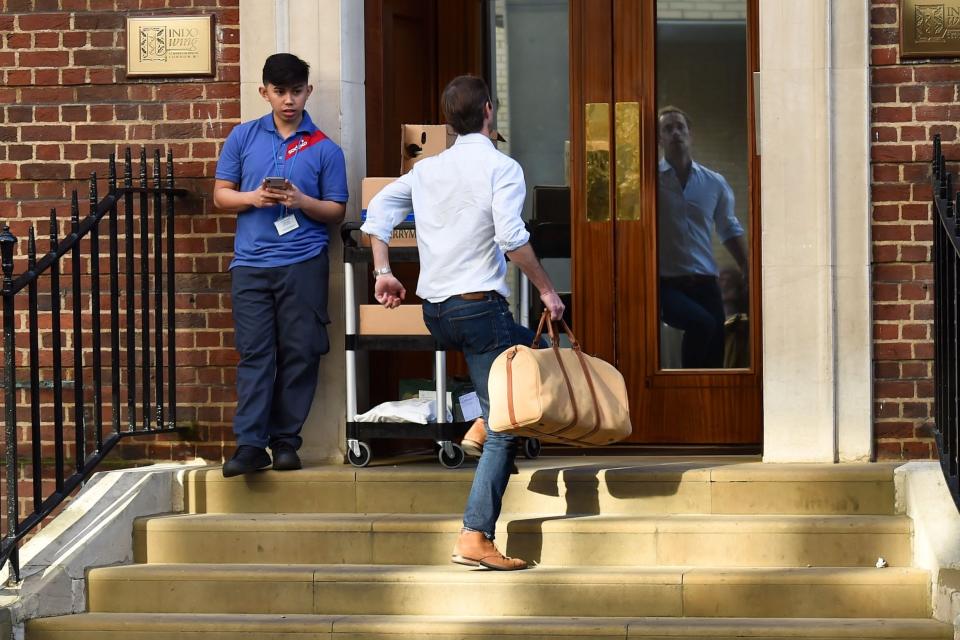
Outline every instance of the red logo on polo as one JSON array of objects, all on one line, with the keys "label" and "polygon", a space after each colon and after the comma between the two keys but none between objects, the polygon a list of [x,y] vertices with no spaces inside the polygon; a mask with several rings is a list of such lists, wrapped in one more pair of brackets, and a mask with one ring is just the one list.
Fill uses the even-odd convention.
[{"label": "red logo on polo", "polygon": [[305,136],[296,141],[289,144],[286,151],[286,160],[292,157],[300,151],[322,141],[328,137],[322,131],[318,130],[309,136]]}]

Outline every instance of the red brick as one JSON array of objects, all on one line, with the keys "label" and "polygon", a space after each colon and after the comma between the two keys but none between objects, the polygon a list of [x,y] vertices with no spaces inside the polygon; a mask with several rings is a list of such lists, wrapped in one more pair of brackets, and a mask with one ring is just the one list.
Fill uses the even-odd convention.
[{"label": "red brick", "polygon": [[86,46],[88,34],[86,32],[76,31],[67,31],[62,33],[62,43],[64,48],[71,49],[77,49]]},{"label": "red brick", "polygon": [[898,84],[913,81],[913,71],[912,67],[885,67],[881,68],[872,68],[872,85],[891,84]]},{"label": "red brick", "polygon": [[914,147],[911,145],[873,145],[871,149],[871,160],[875,162],[907,162],[913,160],[914,156]]},{"label": "red brick", "polygon": [[902,261],[909,262],[922,262],[930,260],[930,254],[929,250],[926,246],[918,245],[904,245],[900,247],[901,256],[900,257]]},{"label": "red brick", "polygon": [[877,7],[875,6],[871,8],[870,15],[870,25],[895,25],[898,21],[898,12],[896,7]]},{"label": "red brick", "polygon": [[42,32],[34,34],[34,47],[40,49],[55,49],[60,47],[60,33],[54,32]]},{"label": "red brick", "polygon": [[46,68],[44,69],[38,69],[34,70],[34,83],[39,86],[56,86],[60,84],[60,70],[57,68]]},{"label": "red brick", "polygon": [[876,381],[874,387],[875,394],[879,398],[911,398],[915,397],[915,383],[907,381]]},{"label": "red brick", "polygon": [[902,102],[923,102],[925,98],[925,87],[921,86],[911,85],[909,86],[900,86],[898,89],[899,100]]},{"label": "red brick", "polygon": [[911,324],[909,325],[903,325],[901,329],[902,337],[909,340],[927,340],[929,337],[927,324]]},{"label": "red brick", "polygon": [[87,82],[85,69],[65,69],[61,71],[61,83],[67,85],[84,84]]},{"label": "red brick", "polygon": [[888,165],[878,164],[873,166],[872,171],[874,182],[895,182],[900,180],[900,165]]},{"label": "red brick", "polygon": [[37,160],[61,160],[61,150],[59,145],[38,145],[35,151]]},{"label": "red brick", "polygon": [[10,70],[6,72],[6,84],[10,86],[23,86],[33,84],[32,72],[28,70]]},{"label": "red brick", "polygon": [[70,165],[45,162],[38,164],[27,163],[20,166],[21,177],[26,180],[41,180],[45,179],[56,180],[61,180],[69,177],[70,173]]},{"label": "red brick", "polygon": [[78,66],[87,66],[91,67],[124,64],[125,60],[125,54],[122,50],[116,49],[84,49],[74,51],[74,64]]},{"label": "red brick", "polygon": [[904,126],[900,128],[900,139],[903,141],[925,141],[929,140],[925,126]]},{"label": "red brick", "polygon": [[956,93],[955,86],[953,85],[945,85],[943,86],[930,86],[927,90],[927,98],[929,102],[943,102],[947,103],[954,102]]},{"label": "red brick", "polygon": [[871,50],[871,61],[874,66],[887,65],[891,65],[897,63],[897,51],[896,47],[878,47]]},{"label": "red brick", "polygon": [[873,202],[909,201],[911,197],[911,186],[902,184],[876,184],[871,187]]},{"label": "red brick", "polygon": [[903,439],[913,437],[914,433],[913,422],[896,421],[877,423],[876,433],[876,437],[881,438],[890,438]]},{"label": "red brick", "polygon": [[960,80],[960,66],[934,65],[918,65],[915,69],[914,76],[917,83],[938,82],[952,82]]},{"label": "red brick", "polygon": [[905,362],[901,364],[902,374],[903,378],[925,378],[930,377],[929,364],[922,362]]},{"label": "red brick", "polygon": [[126,132],[124,127],[120,125],[77,125],[75,136],[76,140],[122,140]]},{"label": "red brick", "polygon": [[874,304],[874,319],[880,321],[887,321],[906,320],[910,318],[911,314],[911,309],[910,305],[904,304]]},{"label": "red brick", "polygon": [[66,31],[70,29],[70,15],[58,13],[41,13],[37,14],[27,14],[18,16],[18,26],[21,31]]},{"label": "red brick", "polygon": [[55,106],[38,106],[35,110],[34,117],[35,121],[40,122],[59,122],[59,108]]},{"label": "red brick", "polygon": [[893,142],[898,140],[898,129],[894,127],[884,126],[872,127],[872,137],[875,142]]},{"label": "red brick", "polygon": [[57,125],[45,125],[43,126],[23,126],[20,131],[22,141],[67,141],[71,140],[71,131],[69,126]]},{"label": "red brick", "polygon": [[932,453],[932,442],[919,442],[907,441],[903,443],[903,454],[905,459],[929,459],[933,457]]},{"label": "red brick", "polygon": [[873,220],[877,222],[894,222],[900,220],[900,207],[897,205],[876,205],[873,209]]}]

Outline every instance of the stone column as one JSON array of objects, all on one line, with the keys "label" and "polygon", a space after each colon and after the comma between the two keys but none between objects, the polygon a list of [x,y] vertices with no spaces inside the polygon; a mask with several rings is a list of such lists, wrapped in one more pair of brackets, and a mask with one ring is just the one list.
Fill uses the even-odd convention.
[{"label": "stone column", "polygon": [[764,461],[868,461],[872,454],[869,156],[869,9],[866,0],[773,0],[760,3],[760,61],[761,176],[764,433]]}]

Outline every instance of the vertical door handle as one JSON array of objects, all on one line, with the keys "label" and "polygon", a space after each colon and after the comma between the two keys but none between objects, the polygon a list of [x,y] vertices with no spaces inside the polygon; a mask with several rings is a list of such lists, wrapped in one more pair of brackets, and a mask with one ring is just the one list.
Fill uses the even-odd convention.
[{"label": "vertical door handle", "polygon": [[641,205],[641,187],[640,124],[641,110],[639,102],[616,102],[615,107],[615,135],[616,216],[616,221],[634,221],[640,219]]},{"label": "vertical door handle", "polygon": [[611,151],[610,136],[610,122],[609,103],[585,103],[584,121],[585,157],[585,205],[587,222],[607,222],[611,220],[610,204],[610,155]]}]

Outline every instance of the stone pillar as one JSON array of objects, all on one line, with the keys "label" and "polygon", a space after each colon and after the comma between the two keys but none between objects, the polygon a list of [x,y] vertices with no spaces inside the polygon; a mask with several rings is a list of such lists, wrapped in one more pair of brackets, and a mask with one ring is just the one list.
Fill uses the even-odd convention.
[{"label": "stone pillar", "polygon": [[[264,58],[274,53],[290,52],[309,62],[314,89],[306,107],[318,127],[342,147],[346,157],[350,200],[347,207],[347,219],[358,219],[360,180],[365,173],[364,49],[363,3],[352,0],[240,0],[241,62],[241,114],[244,121],[263,115],[270,108],[258,94]],[[331,320],[330,351],[321,361],[318,385],[311,411],[303,430],[304,443],[300,453],[307,461],[342,461],[344,450],[345,399],[344,356],[344,305],[342,249],[337,228],[331,225],[329,311]]]},{"label": "stone pillar", "polygon": [[864,461],[872,455],[869,157],[869,11],[866,0],[776,0],[760,3],[760,111],[761,129],[764,442],[764,460],[772,462],[813,461]]}]

